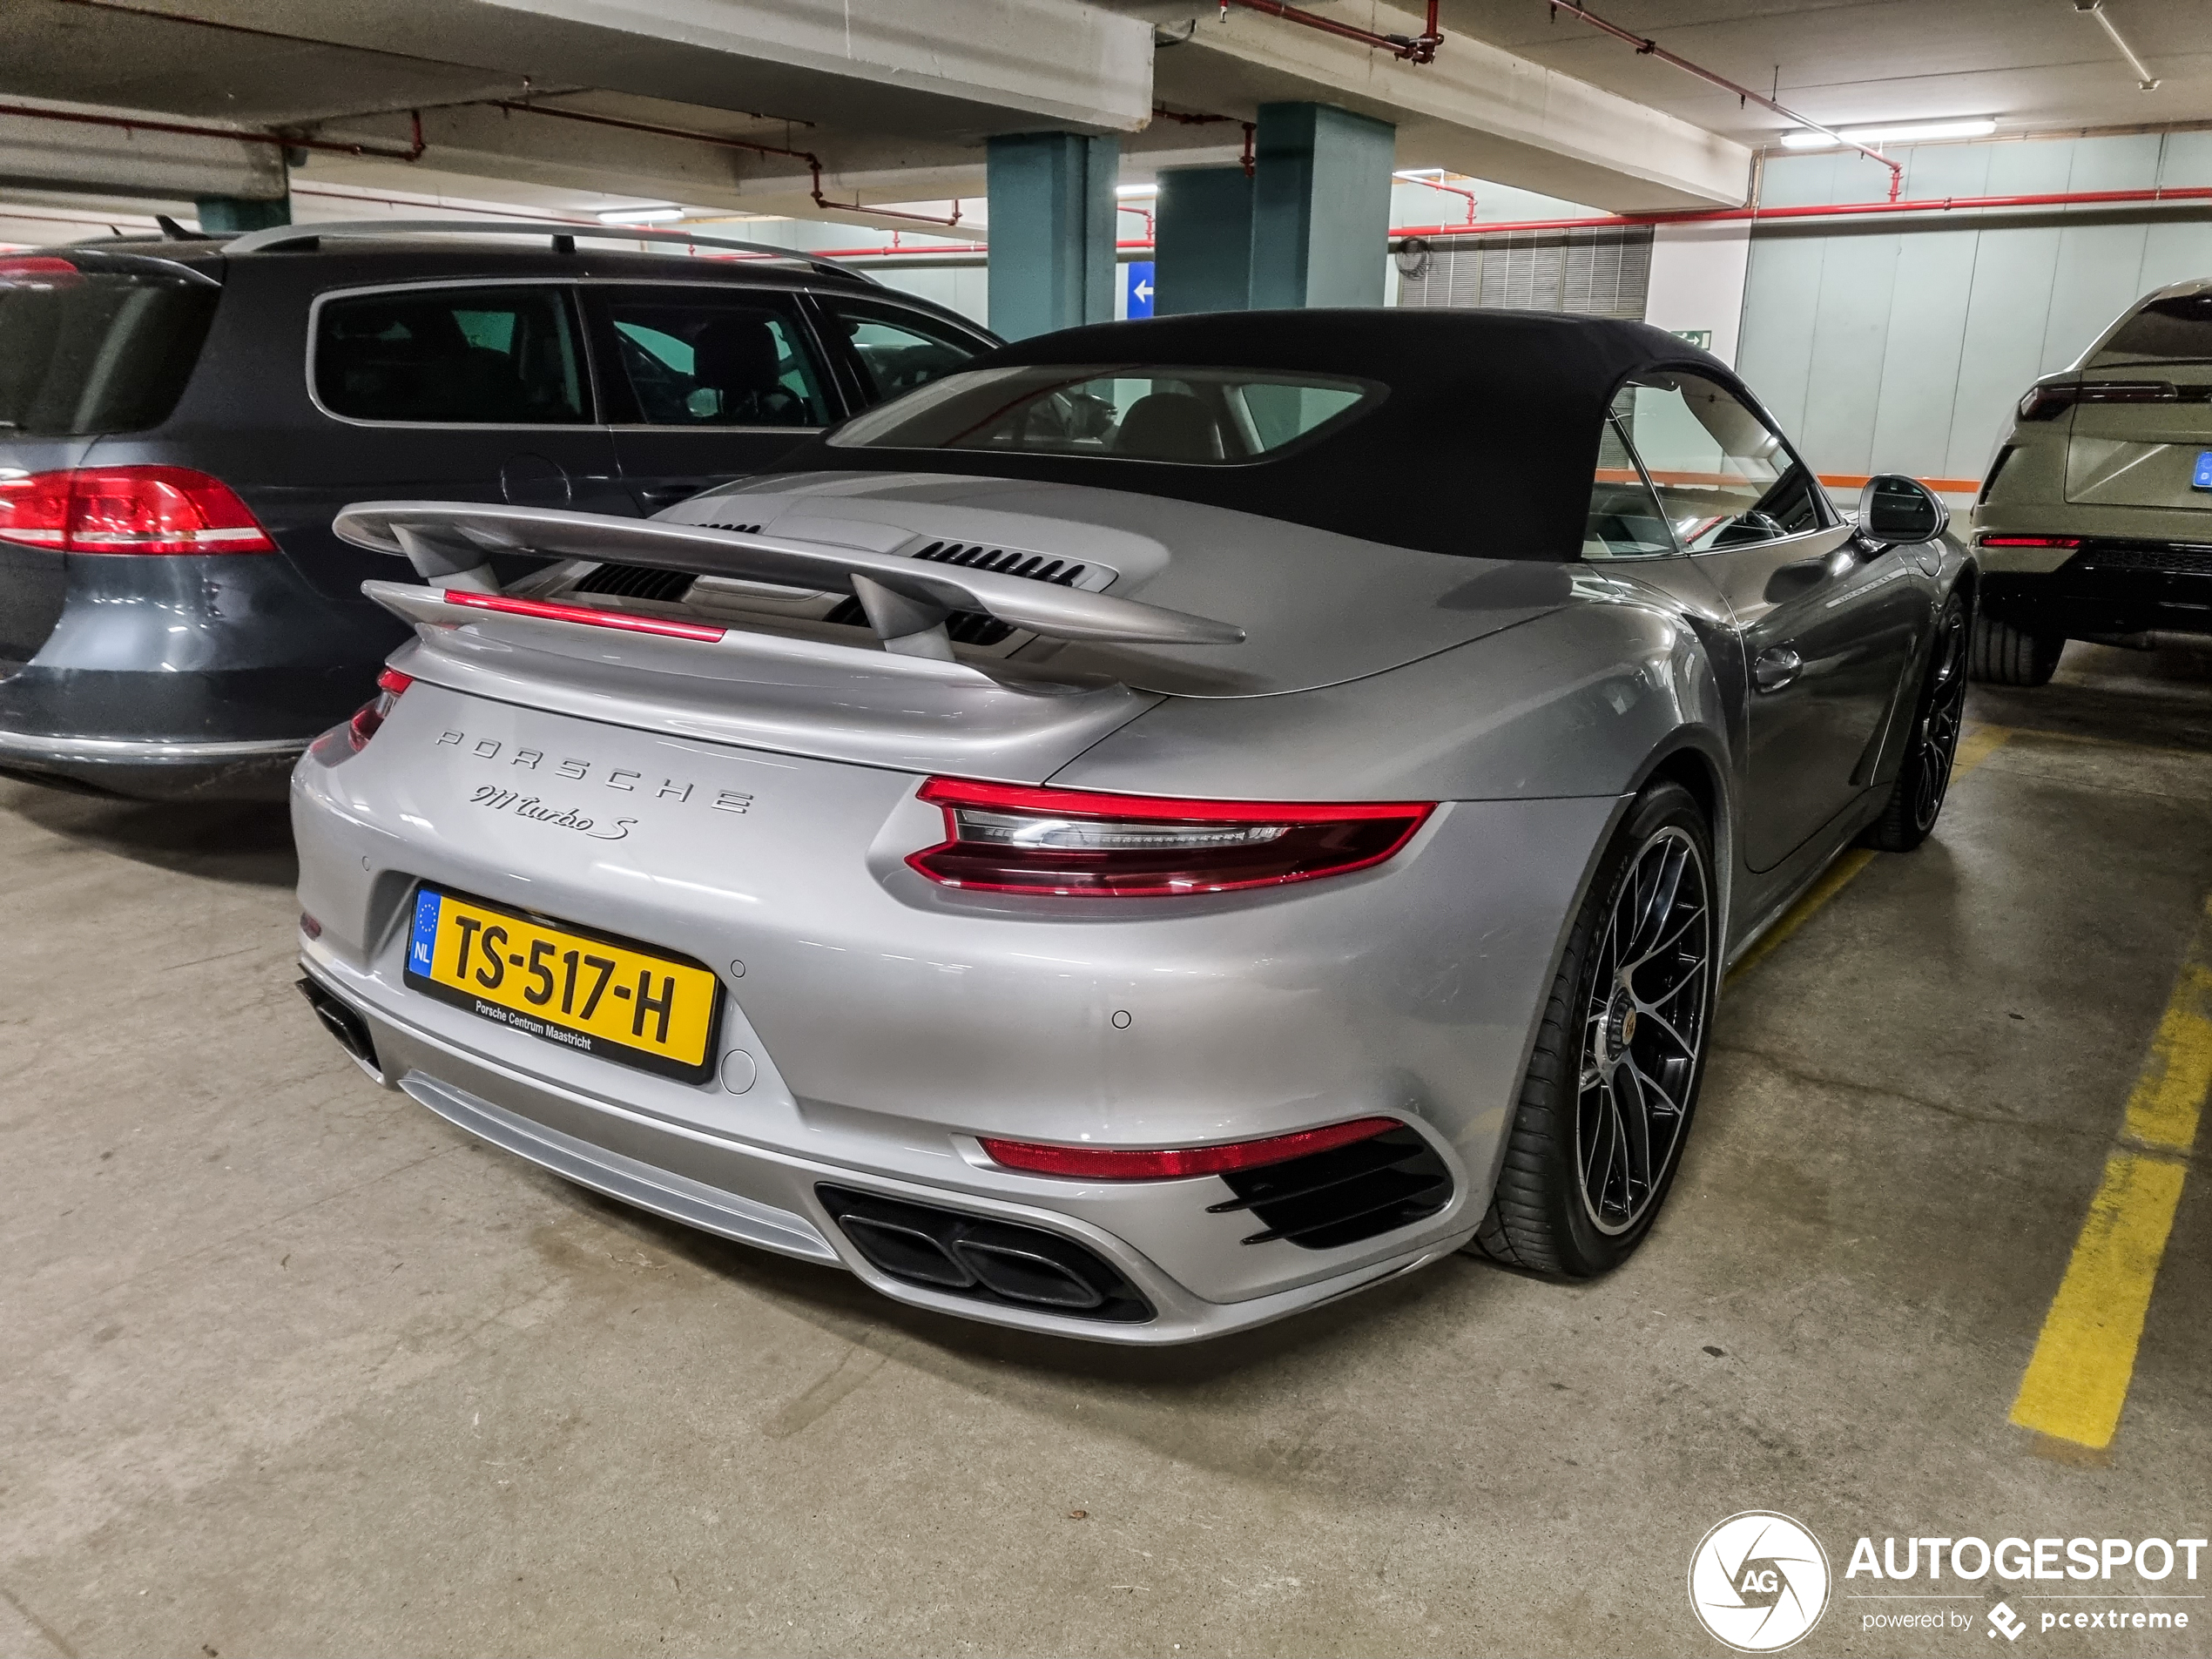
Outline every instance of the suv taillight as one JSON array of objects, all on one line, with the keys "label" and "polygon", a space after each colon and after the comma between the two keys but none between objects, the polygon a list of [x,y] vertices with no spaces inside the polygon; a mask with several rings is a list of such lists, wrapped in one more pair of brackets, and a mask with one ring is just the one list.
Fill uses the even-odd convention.
[{"label": "suv taillight", "polygon": [[947,840],[908,857],[909,866],[940,886],[1061,896],[1143,897],[1204,894],[1287,883],[1354,871],[1382,862],[1402,848],[1433,810],[1433,803],[1280,803],[1151,798],[934,778],[922,787],[918,798],[944,810]]},{"label": "suv taillight", "polygon": [[156,555],[275,552],[277,548],[239,496],[220,480],[192,469],[163,464],[71,469],[0,480],[0,539],[77,554]]},{"label": "suv taillight", "polygon": [[368,742],[395,707],[399,698],[413,682],[411,677],[388,667],[381,671],[377,679],[378,695],[360,708],[350,718],[346,728],[351,750],[358,753]]}]

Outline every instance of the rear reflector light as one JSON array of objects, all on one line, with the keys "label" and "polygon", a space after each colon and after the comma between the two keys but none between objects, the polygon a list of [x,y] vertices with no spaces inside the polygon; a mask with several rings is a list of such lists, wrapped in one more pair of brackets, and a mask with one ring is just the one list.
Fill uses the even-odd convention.
[{"label": "rear reflector light", "polygon": [[1984,547],[2027,547],[2076,549],[2082,545],[2081,538],[2033,536],[1983,535],[1978,543]]},{"label": "rear reflector light", "polygon": [[0,539],[76,554],[164,555],[274,552],[277,548],[233,490],[209,475],[180,467],[146,465],[54,471],[0,481]]},{"label": "rear reflector light", "polygon": [[1286,883],[1362,869],[1388,859],[1406,844],[1433,810],[1433,803],[1273,803],[1163,799],[935,779],[924,785],[918,798],[944,809],[947,840],[908,857],[909,867],[940,885],[969,889],[1074,896],[1132,897],[1203,894]]},{"label": "rear reflector light", "polygon": [[1035,1173],[1106,1180],[1171,1179],[1246,1170],[1333,1150],[1400,1129],[1400,1120],[1386,1117],[1367,1117],[1313,1130],[1239,1143],[1178,1149],[1122,1150],[979,1138],[986,1155],[1001,1166]]},{"label": "rear reflector light", "polygon": [[2018,407],[2019,417],[2025,421],[2049,420],[2074,404],[2175,402],[2181,395],[2174,383],[2160,381],[2094,381],[2072,384],[2033,387],[2022,397]]},{"label": "rear reflector light", "polygon": [[354,752],[361,752],[393,711],[401,695],[414,683],[411,677],[388,667],[381,671],[376,683],[379,693],[350,718],[347,728],[349,744]]},{"label": "rear reflector light", "polygon": [[450,589],[441,591],[444,602],[466,608],[711,643],[723,639],[726,630],[624,612],[514,597],[508,596]]}]

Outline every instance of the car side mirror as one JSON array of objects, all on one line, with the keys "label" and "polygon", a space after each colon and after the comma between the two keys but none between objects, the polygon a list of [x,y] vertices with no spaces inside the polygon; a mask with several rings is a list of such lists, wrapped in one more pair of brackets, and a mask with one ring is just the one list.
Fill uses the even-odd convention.
[{"label": "car side mirror", "polygon": [[1942,501],[1918,480],[1903,475],[1879,475],[1869,479],[1861,492],[1858,519],[1860,533],[1866,540],[1885,547],[1932,541],[1943,534],[1949,523],[1949,511]]}]

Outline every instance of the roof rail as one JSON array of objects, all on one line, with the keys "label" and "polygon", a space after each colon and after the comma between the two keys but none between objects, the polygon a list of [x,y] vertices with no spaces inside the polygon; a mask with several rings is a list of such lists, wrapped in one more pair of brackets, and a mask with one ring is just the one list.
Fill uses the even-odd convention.
[{"label": "roof rail", "polygon": [[873,286],[882,286],[871,275],[829,260],[779,246],[718,236],[650,230],[631,226],[582,226],[560,221],[386,220],[314,222],[282,226],[246,233],[228,240],[224,252],[228,255],[258,253],[327,237],[349,238],[421,234],[523,235],[623,241],[655,241],[732,249],[787,260]]}]

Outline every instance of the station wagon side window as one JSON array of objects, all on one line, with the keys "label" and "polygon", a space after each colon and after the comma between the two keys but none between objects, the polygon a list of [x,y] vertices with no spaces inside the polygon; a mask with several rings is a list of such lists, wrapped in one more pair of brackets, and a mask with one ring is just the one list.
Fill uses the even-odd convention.
[{"label": "station wagon side window", "polygon": [[603,379],[609,382],[610,423],[671,428],[819,428],[829,421],[826,377],[798,316],[770,295],[702,287],[595,286],[586,291],[598,314]]},{"label": "station wagon side window", "polygon": [[520,426],[587,423],[591,414],[578,332],[568,295],[556,285],[403,290],[330,296],[315,313],[313,373],[316,397],[331,414],[354,420],[410,423]]},{"label": "station wagon side window", "polygon": [[1615,419],[1609,415],[1603,427],[1581,552],[1584,559],[1636,558],[1675,555],[1680,550],[1654,489]]},{"label": "station wagon side window", "polygon": [[834,330],[843,330],[858,365],[867,403],[871,405],[927,384],[964,366],[970,359],[990,347],[986,342],[930,319],[887,305],[839,296],[817,296]]},{"label": "station wagon side window", "polygon": [[1751,544],[1830,527],[1836,522],[1817,481],[1779,435],[1730,389],[1693,373],[1670,371],[1640,374],[1622,388],[1614,402],[1613,416],[1650,481],[1677,540],[1692,553]]}]

